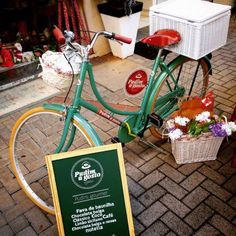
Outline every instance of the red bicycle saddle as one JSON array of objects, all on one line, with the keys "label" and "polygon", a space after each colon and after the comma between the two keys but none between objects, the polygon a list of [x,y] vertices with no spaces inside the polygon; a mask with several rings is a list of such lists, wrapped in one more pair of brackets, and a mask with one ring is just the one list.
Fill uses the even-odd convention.
[{"label": "red bicycle saddle", "polygon": [[171,29],[161,29],[163,30],[159,30],[152,35],[146,37],[141,40],[142,43],[144,43],[148,44],[152,46],[161,47],[163,47],[171,45],[178,43],[181,39],[181,38],[180,34],[176,31]]}]

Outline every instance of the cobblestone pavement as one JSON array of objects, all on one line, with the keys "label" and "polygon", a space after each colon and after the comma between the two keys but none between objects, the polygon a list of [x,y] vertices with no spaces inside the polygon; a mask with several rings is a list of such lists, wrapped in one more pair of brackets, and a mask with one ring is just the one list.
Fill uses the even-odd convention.
[{"label": "cobblestone pavement", "polygon": [[[124,149],[125,165],[126,169],[136,235],[146,236],[165,235],[200,235],[236,235],[236,169],[231,168],[231,159],[236,150],[236,140],[232,138],[224,142],[220,149],[217,160],[191,164],[177,165],[170,151],[170,144],[166,142],[158,145],[167,152],[158,151],[136,140],[126,145]],[[10,167],[8,155],[8,144],[11,127],[25,109],[20,112],[0,119],[0,236],[18,235],[22,236],[45,235],[57,235],[55,217],[42,211],[29,200],[18,186]],[[216,96],[216,109],[225,111],[229,118],[232,112],[236,102],[236,23],[232,21],[230,31],[228,45],[213,53],[213,68],[212,87]],[[96,116],[89,112],[83,111],[84,115],[89,119],[105,143],[110,143],[110,139],[115,133],[117,129],[114,125]],[[123,89],[119,89],[114,93],[99,85],[99,89],[107,100],[126,104],[135,102],[134,98],[124,102]],[[149,66],[152,62],[135,55],[129,59],[141,65]]]}]

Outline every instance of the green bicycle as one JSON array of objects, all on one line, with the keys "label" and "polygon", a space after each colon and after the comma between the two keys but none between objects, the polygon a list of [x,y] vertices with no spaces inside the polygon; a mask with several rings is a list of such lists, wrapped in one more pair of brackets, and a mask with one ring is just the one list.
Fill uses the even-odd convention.
[{"label": "green bicycle", "polygon": [[[104,31],[95,33],[90,44],[86,46],[82,46],[76,43],[72,44],[73,32],[66,32],[66,43],[72,53],[76,53],[80,55],[82,59],[80,67],[80,73],[77,78],[77,83],[74,97],[72,103],[68,106],[61,104],[45,104],[40,107],[34,108],[26,112],[18,119],[13,128],[10,139],[10,159],[13,170],[19,184],[31,200],[41,208],[49,213],[54,214],[54,211],[48,178],[44,158],[48,154],[57,153],[92,146],[102,145],[103,143],[99,136],[91,125],[81,114],[82,107],[95,113],[119,126],[117,137],[114,140],[118,142],[127,143],[138,137],[143,137],[145,130],[150,129],[152,134],[157,138],[161,138],[163,121],[178,109],[178,100],[183,97],[190,96],[204,96],[208,86],[209,75],[211,72],[211,65],[208,57],[201,58],[197,61],[180,55],[173,59],[170,63],[166,63],[162,55],[164,46],[169,46],[177,43],[180,39],[178,32],[171,30],[161,30],[156,33],[143,39],[143,42],[159,48],[158,54],[155,60],[143,95],[141,104],[139,109],[134,111],[124,111],[113,107],[103,99],[96,86],[92,66],[89,59],[89,53],[99,36],[104,36],[109,39],[114,39],[121,42],[130,43],[131,39],[110,32]],[[90,78],[89,79],[92,90],[98,101],[105,109],[101,109],[82,98],[82,93],[86,77]]]}]

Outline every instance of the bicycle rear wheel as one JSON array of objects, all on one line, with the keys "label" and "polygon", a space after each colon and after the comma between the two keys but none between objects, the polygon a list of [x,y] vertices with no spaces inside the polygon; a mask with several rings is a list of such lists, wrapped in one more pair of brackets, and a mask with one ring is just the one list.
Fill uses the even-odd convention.
[{"label": "bicycle rear wheel", "polygon": [[[170,63],[169,67],[172,74],[177,81],[179,87],[183,88],[183,93],[178,99],[174,98],[170,98],[170,100],[166,102],[164,106],[158,109],[157,108],[158,104],[158,100],[161,96],[165,95],[169,92],[175,90],[175,84],[167,74],[165,77],[156,91],[155,90],[155,95],[151,107],[151,113],[154,112],[157,114],[165,121],[174,111],[170,110],[176,106],[178,101],[181,97],[195,96],[204,97],[208,88],[209,76],[209,71],[210,69],[207,63],[206,59],[192,60],[194,59],[187,58],[180,56],[171,63]],[[163,126],[159,128],[152,126],[150,128],[151,133],[158,139],[162,139],[164,130],[163,131]],[[166,110],[172,111],[167,113]]]},{"label": "bicycle rear wheel", "polygon": [[[46,109],[42,107],[38,107],[30,110],[24,114],[19,118],[14,126],[11,134],[9,146],[10,146],[10,159],[13,170],[19,184],[28,197],[37,205],[42,209],[51,214],[54,214],[54,210],[45,160],[44,158],[46,155],[54,153],[59,142],[64,125],[62,114],[56,111]],[[76,133],[74,141],[70,149],[70,151],[80,148],[85,148],[91,146],[95,146],[95,144],[88,133],[86,131],[79,123],[74,120],[71,125],[76,126]]]}]

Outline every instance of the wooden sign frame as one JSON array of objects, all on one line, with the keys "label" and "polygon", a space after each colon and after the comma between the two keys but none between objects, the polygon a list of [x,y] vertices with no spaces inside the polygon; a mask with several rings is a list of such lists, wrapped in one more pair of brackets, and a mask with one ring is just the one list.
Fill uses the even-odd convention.
[{"label": "wooden sign frame", "polygon": [[[110,235],[135,236],[132,214],[126,176],[122,149],[121,144],[113,144],[95,147],[69,152],[50,155],[45,157],[48,170],[49,178],[55,211],[59,235],[61,236],[68,235]],[[91,168],[97,168],[97,171]],[[66,184],[62,182],[67,180]],[[98,188],[102,185],[102,189]],[[104,203],[105,200],[109,202]]]}]

